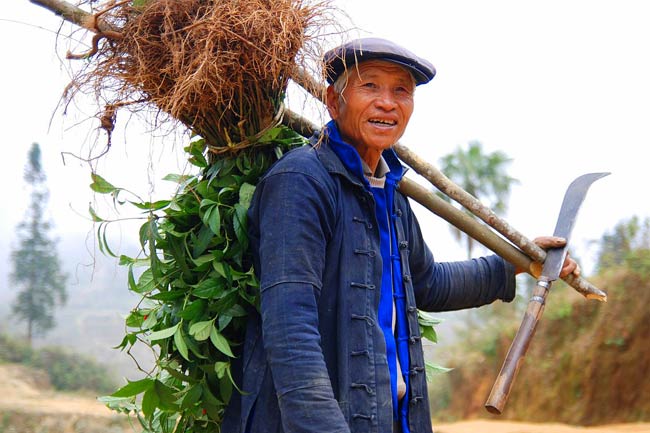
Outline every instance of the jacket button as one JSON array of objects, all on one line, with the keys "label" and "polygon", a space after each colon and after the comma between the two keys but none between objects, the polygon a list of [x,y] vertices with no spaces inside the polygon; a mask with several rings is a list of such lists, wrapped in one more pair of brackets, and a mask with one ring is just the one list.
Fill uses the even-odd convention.
[{"label": "jacket button", "polygon": [[405,283],[409,283],[411,280],[411,279],[410,275],[405,275],[403,276],[403,280]]},{"label": "jacket button", "polygon": [[401,217],[402,215],[402,213],[401,209],[397,209],[395,213],[397,217]]}]

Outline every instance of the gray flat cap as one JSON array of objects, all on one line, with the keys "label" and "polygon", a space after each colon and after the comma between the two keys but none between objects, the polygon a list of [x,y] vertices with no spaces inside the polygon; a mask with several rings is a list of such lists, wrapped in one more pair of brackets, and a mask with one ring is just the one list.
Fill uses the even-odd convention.
[{"label": "gray flat cap", "polygon": [[388,40],[379,38],[363,38],[350,41],[325,53],[323,60],[324,62],[327,81],[331,85],[350,65],[368,60],[384,60],[396,63],[408,69],[414,77],[417,85],[424,84],[430,81],[437,74],[434,66],[427,60],[417,56],[408,50]]}]

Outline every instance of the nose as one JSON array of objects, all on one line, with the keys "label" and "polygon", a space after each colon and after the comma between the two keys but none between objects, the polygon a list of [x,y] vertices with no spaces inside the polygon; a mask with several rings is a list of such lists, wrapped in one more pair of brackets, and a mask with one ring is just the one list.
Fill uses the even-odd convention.
[{"label": "nose", "polygon": [[395,97],[392,92],[388,89],[384,89],[378,93],[375,102],[375,106],[384,110],[389,111],[395,108],[397,104]]}]

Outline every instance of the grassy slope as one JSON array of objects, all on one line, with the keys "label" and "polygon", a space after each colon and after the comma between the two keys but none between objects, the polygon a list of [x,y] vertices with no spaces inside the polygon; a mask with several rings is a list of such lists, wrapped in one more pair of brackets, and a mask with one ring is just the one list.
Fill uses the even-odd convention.
[{"label": "grassy slope", "polygon": [[[608,290],[610,301],[605,304],[575,298],[566,287],[558,287],[549,296],[548,306],[501,418],[531,421],[551,421],[587,425],[621,422],[650,421],[650,280],[630,270],[618,269],[593,280],[597,286]],[[449,407],[440,416],[454,419],[479,417],[493,417],[484,410],[483,405],[512,339],[512,332],[499,336],[496,354],[468,357],[475,360],[451,372],[449,378],[453,391]]]}]

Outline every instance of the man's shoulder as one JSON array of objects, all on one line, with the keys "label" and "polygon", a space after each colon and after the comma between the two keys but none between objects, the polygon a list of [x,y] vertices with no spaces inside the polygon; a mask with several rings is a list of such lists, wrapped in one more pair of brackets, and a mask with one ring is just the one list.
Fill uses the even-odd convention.
[{"label": "man's shoulder", "polygon": [[320,178],[325,176],[329,177],[328,172],[319,157],[318,150],[311,145],[305,145],[291,150],[281,157],[269,170],[264,177],[274,176],[280,174],[289,174],[291,173],[309,175],[308,176]]}]

